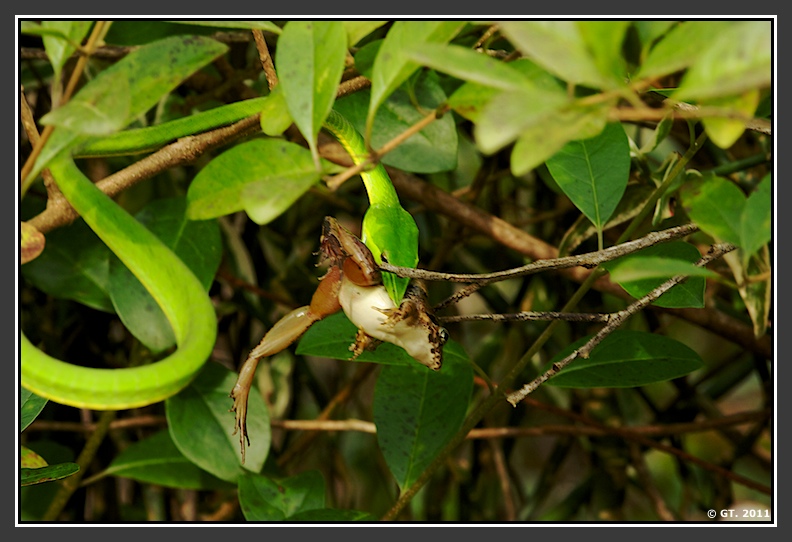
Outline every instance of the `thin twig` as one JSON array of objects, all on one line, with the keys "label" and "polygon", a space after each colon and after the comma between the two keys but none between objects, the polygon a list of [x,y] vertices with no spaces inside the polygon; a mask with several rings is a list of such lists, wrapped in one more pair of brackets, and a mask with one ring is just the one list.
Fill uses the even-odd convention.
[{"label": "thin twig", "polygon": [[42,517],[43,521],[53,521],[57,520],[61,512],[74,492],[79,488],[82,479],[86,471],[93,460],[99,447],[107,433],[111,422],[115,417],[116,411],[106,411],[101,413],[96,429],[89,438],[76,461],[80,469],[77,473],[65,479],[61,483],[61,487],[51,502],[49,507]]},{"label": "thin twig", "polygon": [[[233,124],[193,136],[184,137],[125,168],[96,183],[97,187],[110,197],[114,197],[123,191],[169,168],[191,163],[205,152],[225,144],[237,138],[260,131],[259,115],[254,115]],[[43,233],[47,232],[70,223],[79,216],[66,199],[61,196],[57,198],[48,205],[47,209],[28,222]]]},{"label": "thin twig", "polygon": [[602,322],[607,323],[615,314],[597,313],[568,313],[553,311],[523,311],[525,312],[506,314],[471,314],[447,316],[437,316],[438,320],[443,323],[454,323],[466,321],[491,321],[496,322],[531,321],[558,320],[576,322]]},{"label": "thin twig", "polygon": [[278,76],[265,39],[262,31],[254,29],[252,32],[264,73],[270,90],[274,89],[278,83]]},{"label": "thin twig", "polygon": [[657,244],[677,239],[698,231],[696,224],[688,224],[650,233],[639,239],[613,246],[603,250],[579,255],[541,260],[517,268],[485,274],[464,274],[442,273],[425,270],[395,266],[385,262],[380,265],[381,269],[403,277],[416,278],[431,281],[444,281],[474,283],[469,287],[461,290],[435,306],[434,310],[439,310],[471,294],[485,285],[495,282],[529,275],[544,271],[563,269],[580,266],[590,269],[607,262]]},{"label": "thin twig", "polygon": [[[519,390],[508,395],[507,400],[514,407],[527,396],[537,389],[541,384],[558,374],[561,370],[578,358],[588,358],[592,350],[603,340],[614,331],[627,319],[647,306],[675,286],[685,281],[689,277],[685,275],[677,275],[656,288],[640,299],[633,303],[623,310],[611,316],[606,325],[582,346],[571,353],[563,359],[553,364],[551,368]],[[725,243],[712,246],[709,252],[698,261],[695,265],[702,267],[712,261],[721,257],[725,254],[736,249],[734,245]]]},{"label": "thin twig", "polygon": [[363,161],[326,180],[326,185],[330,190],[335,191],[347,180],[379,162],[382,156],[392,151],[411,137],[442,116],[450,108],[446,105],[442,105],[431,112],[382,146],[381,148],[371,152],[369,156]]}]

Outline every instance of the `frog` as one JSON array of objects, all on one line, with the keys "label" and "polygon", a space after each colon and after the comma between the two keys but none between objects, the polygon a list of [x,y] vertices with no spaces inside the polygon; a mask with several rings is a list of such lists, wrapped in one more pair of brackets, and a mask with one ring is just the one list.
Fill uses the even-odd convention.
[{"label": "frog", "polygon": [[258,345],[251,350],[241,368],[230,396],[233,400],[231,411],[235,413],[234,435],[239,433],[241,454],[244,464],[245,448],[250,442],[246,425],[248,397],[259,361],[280,352],[296,341],[315,323],[341,310],[357,328],[355,340],[349,347],[353,361],[364,352],[374,350],[385,341],[404,349],[412,359],[433,371],[440,371],[443,361],[443,348],[449,337],[447,330],[441,326],[428,301],[426,283],[415,279],[409,283],[400,304],[396,306],[383,283],[382,274],[370,250],[358,237],[342,226],[335,218],[328,216],[323,221],[319,246],[320,265],[328,264],[327,270],[321,278],[309,304],[291,311],[282,317],[264,336]]}]

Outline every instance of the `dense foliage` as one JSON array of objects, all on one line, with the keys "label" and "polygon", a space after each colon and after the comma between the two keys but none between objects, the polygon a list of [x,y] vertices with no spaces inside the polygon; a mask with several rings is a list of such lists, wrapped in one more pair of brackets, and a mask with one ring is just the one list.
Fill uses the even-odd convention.
[{"label": "dense foliage", "polygon": [[[20,521],[516,521],[708,521],[710,511],[739,520],[772,520],[774,370],[772,312],[772,21],[327,21],[20,21],[20,328],[25,342],[20,354]],[[389,343],[349,361],[356,329],[341,312],[318,322],[294,345],[260,363],[248,418],[251,445],[242,464],[229,393],[249,349],[288,311],[307,304],[323,272],[316,257],[323,218],[330,215],[358,234],[369,197],[342,147],[321,129],[332,108],[351,121],[389,172],[403,205],[419,225],[420,269],[469,277],[434,276],[426,284],[450,337],[441,371],[431,372]],[[185,356],[197,364],[195,377],[151,400],[141,391]],[[64,396],[30,376],[44,358],[51,359],[53,380],[87,386]],[[127,365],[141,369],[129,390],[114,380]],[[106,381],[95,371],[72,373],[72,365],[108,369]],[[75,179],[86,175],[116,203]],[[126,404],[126,394],[138,392],[146,401]]]}]

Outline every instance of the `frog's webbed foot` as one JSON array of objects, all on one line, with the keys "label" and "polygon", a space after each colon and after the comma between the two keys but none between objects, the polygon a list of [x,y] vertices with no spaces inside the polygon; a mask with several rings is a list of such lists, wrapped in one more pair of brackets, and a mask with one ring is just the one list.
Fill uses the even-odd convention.
[{"label": "frog's webbed foot", "polygon": [[362,330],[358,329],[355,340],[355,342],[350,345],[349,349],[353,354],[352,360],[356,360],[364,351],[374,351],[383,341],[370,336]]}]

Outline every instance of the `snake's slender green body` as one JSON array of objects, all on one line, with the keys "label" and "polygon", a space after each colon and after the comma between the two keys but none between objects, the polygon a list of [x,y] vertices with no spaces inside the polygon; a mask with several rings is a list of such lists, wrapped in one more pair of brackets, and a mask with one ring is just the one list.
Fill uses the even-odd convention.
[{"label": "snake's slender green body", "polygon": [[153,234],[91,183],[76,166],[70,156],[54,160],[49,166],[62,193],[95,232],[144,285],[163,310],[172,326],[178,349],[164,359],[153,364],[133,368],[99,369],[76,366],[49,356],[37,348],[22,333],[21,338],[22,367],[21,374],[22,385],[36,394],[60,403],[98,410],[119,410],[152,404],[173,395],[186,386],[208,359],[216,338],[216,320],[213,306],[199,281],[180,259]]},{"label": "snake's slender green body", "polygon": [[[371,251],[377,263],[381,264],[384,257],[391,264],[403,267],[416,267],[418,260],[418,229],[412,216],[401,205],[394,187],[384,167],[380,162],[374,168],[361,172],[361,176],[366,187],[370,205],[364,216],[362,227],[362,240]],[[365,161],[368,154],[363,138],[343,116],[332,110],[323,126],[342,144],[356,165]],[[385,272],[383,276],[383,284],[397,307],[400,304],[410,280]]]},{"label": "snake's slender green body", "polygon": [[[167,316],[176,337],[177,349],[163,360],[145,366],[120,369],[99,369],[77,366],[57,359],[41,351],[21,333],[22,385],[37,394],[59,403],[98,410],[119,410],[143,406],[163,400],[177,393],[189,383],[208,359],[216,338],[216,321],[213,307],[203,287],[183,262],[154,235],[91,183],[76,166],[71,157],[58,157],[48,165],[62,193],[87,223],[149,291]],[[363,221],[364,240],[378,261],[384,256],[395,265],[414,267],[417,263],[417,228],[411,216],[401,206],[392,184],[381,164],[362,174],[371,205]],[[249,100],[151,128],[133,130],[91,142],[75,153],[80,156],[126,154],[151,150],[178,138],[234,122],[259,111],[261,100]],[[324,126],[345,146],[357,164],[366,158],[367,152],[361,136],[341,115],[333,112]],[[383,278],[390,295],[398,306],[408,281],[387,273]]]}]

